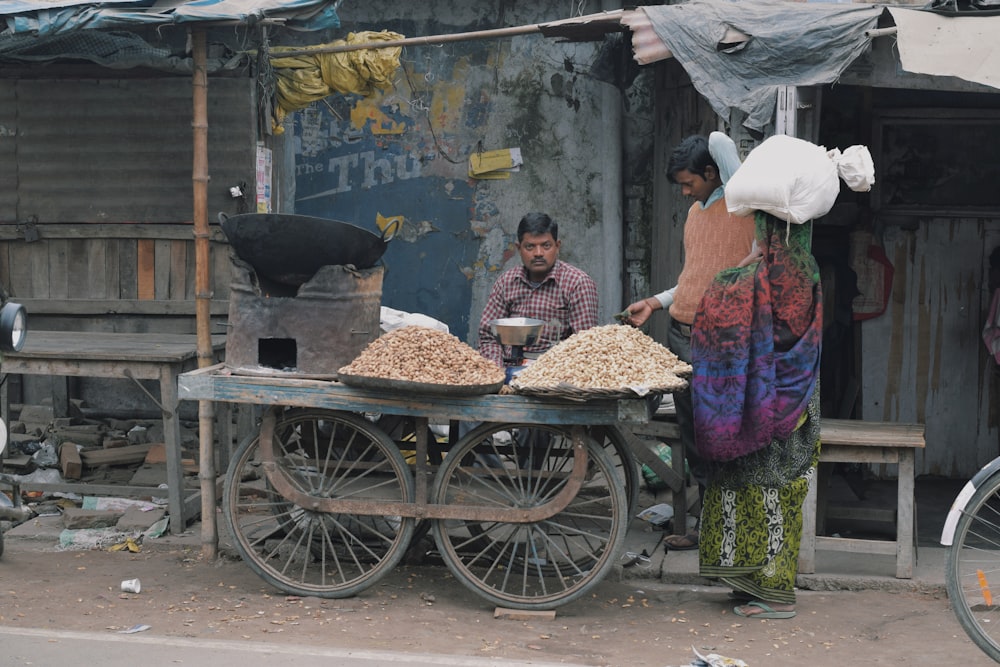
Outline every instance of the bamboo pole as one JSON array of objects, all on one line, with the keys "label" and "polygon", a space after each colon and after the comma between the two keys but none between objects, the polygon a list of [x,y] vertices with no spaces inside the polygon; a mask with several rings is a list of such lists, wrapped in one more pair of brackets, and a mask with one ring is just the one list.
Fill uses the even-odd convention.
[{"label": "bamboo pole", "polygon": [[[193,117],[193,211],[196,269],[196,317],[198,366],[202,368],[211,365],[213,358],[210,325],[211,286],[210,281],[210,254],[207,200],[208,179],[207,52],[205,31],[200,29],[193,32],[193,75],[192,79]],[[213,425],[214,407],[211,401],[203,400],[199,402],[199,474],[201,495],[202,541],[202,555],[208,560],[214,560],[217,555],[216,505]]]},{"label": "bamboo pole", "polygon": [[271,57],[293,57],[311,55],[319,53],[338,53],[369,49],[381,49],[412,45],[434,45],[447,43],[491,39],[544,32],[549,30],[593,23],[616,23],[622,18],[625,10],[614,10],[599,13],[545,23],[525,25],[458,33],[406,38],[392,41],[379,41],[331,46],[324,46],[274,52]]}]

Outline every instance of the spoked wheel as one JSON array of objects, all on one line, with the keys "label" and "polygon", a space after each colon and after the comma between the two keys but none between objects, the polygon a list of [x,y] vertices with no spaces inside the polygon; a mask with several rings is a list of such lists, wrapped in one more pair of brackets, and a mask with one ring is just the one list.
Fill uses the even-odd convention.
[{"label": "spoked wheel", "polygon": [[[573,475],[575,465],[583,463],[582,451],[576,450],[568,428],[520,424],[483,424],[466,435],[449,451],[435,481],[435,503],[473,508],[530,510],[550,503],[567,505],[552,516],[528,523],[475,519],[438,520],[434,526],[435,538],[443,559],[460,582],[497,605],[520,609],[551,609],[580,597],[606,574],[621,547],[627,527],[627,501],[622,478],[604,448],[589,437],[581,438],[587,464],[582,474]],[[575,483],[581,487],[572,495]]]},{"label": "spoked wheel", "polygon": [[639,465],[635,456],[621,432],[619,426],[611,426],[597,426],[589,427],[588,433],[597,443],[601,444],[610,457],[612,462],[624,481],[627,504],[627,512],[629,518],[636,514],[638,505],[641,480],[641,475]]},{"label": "spoked wheel", "polygon": [[972,495],[958,521],[952,545],[947,553],[946,580],[949,598],[961,626],[976,645],[994,660],[1000,663],[1000,472],[985,480]]},{"label": "spoked wheel", "polygon": [[[371,423],[350,413],[322,410],[272,408],[259,434],[241,444],[228,469],[223,504],[225,522],[244,561],[261,577],[286,593],[333,598],[353,596],[390,571],[405,553],[414,529],[414,518],[325,511],[322,505],[330,500],[414,502],[414,479],[394,443]],[[269,438],[275,466],[269,476],[264,462],[269,418],[273,420],[273,437]]]}]

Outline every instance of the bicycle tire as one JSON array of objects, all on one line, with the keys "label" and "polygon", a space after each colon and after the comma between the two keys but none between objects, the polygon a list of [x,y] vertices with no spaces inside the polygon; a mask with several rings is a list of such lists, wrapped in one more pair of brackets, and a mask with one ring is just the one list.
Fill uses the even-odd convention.
[{"label": "bicycle tire", "polygon": [[996,662],[1000,663],[1000,576],[995,575],[1000,569],[1000,473],[994,473],[979,486],[970,498],[957,522],[953,542],[947,553],[946,566],[946,584],[950,602],[961,627],[977,646]]}]

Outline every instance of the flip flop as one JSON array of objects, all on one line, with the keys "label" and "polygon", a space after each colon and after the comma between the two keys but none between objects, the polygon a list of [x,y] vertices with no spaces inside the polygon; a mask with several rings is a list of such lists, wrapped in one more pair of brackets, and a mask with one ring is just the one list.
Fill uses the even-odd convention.
[{"label": "flip flop", "polygon": [[[796,611],[777,611],[770,607],[767,603],[755,600],[747,603],[747,604],[734,607],[733,612],[738,616],[746,618],[775,619],[788,619],[796,616]],[[741,611],[742,607],[752,607],[760,609],[760,612],[748,614]]]},{"label": "flip flop", "polygon": [[693,533],[689,533],[685,535],[672,535],[666,536],[663,540],[664,546],[666,550],[684,551],[698,549],[699,542],[699,538],[698,534]]}]

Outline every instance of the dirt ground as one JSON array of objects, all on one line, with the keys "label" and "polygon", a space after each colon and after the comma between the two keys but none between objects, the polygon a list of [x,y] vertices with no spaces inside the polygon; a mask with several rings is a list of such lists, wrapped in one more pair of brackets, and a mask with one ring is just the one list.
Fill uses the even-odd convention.
[{"label": "dirt ground", "polygon": [[[750,666],[855,665],[994,665],[965,637],[942,595],[878,591],[799,593],[799,616],[790,620],[748,620],[734,616],[724,588],[665,585],[649,580],[604,580],[590,597],[559,607],[554,620],[495,620],[493,606],[468,591],[451,577],[445,565],[402,566],[357,598],[334,600],[288,596],[272,588],[240,561],[227,556],[205,563],[198,548],[144,548],[142,552],[66,551],[40,550],[37,543],[8,539],[0,567],[0,625],[114,633],[141,624],[151,626],[145,632],[163,636],[239,640],[456,655],[530,662],[667,667],[690,664],[692,648],[745,660]],[[141,579],[141,593],[121,593],[120,582],[131,577]]]}]

